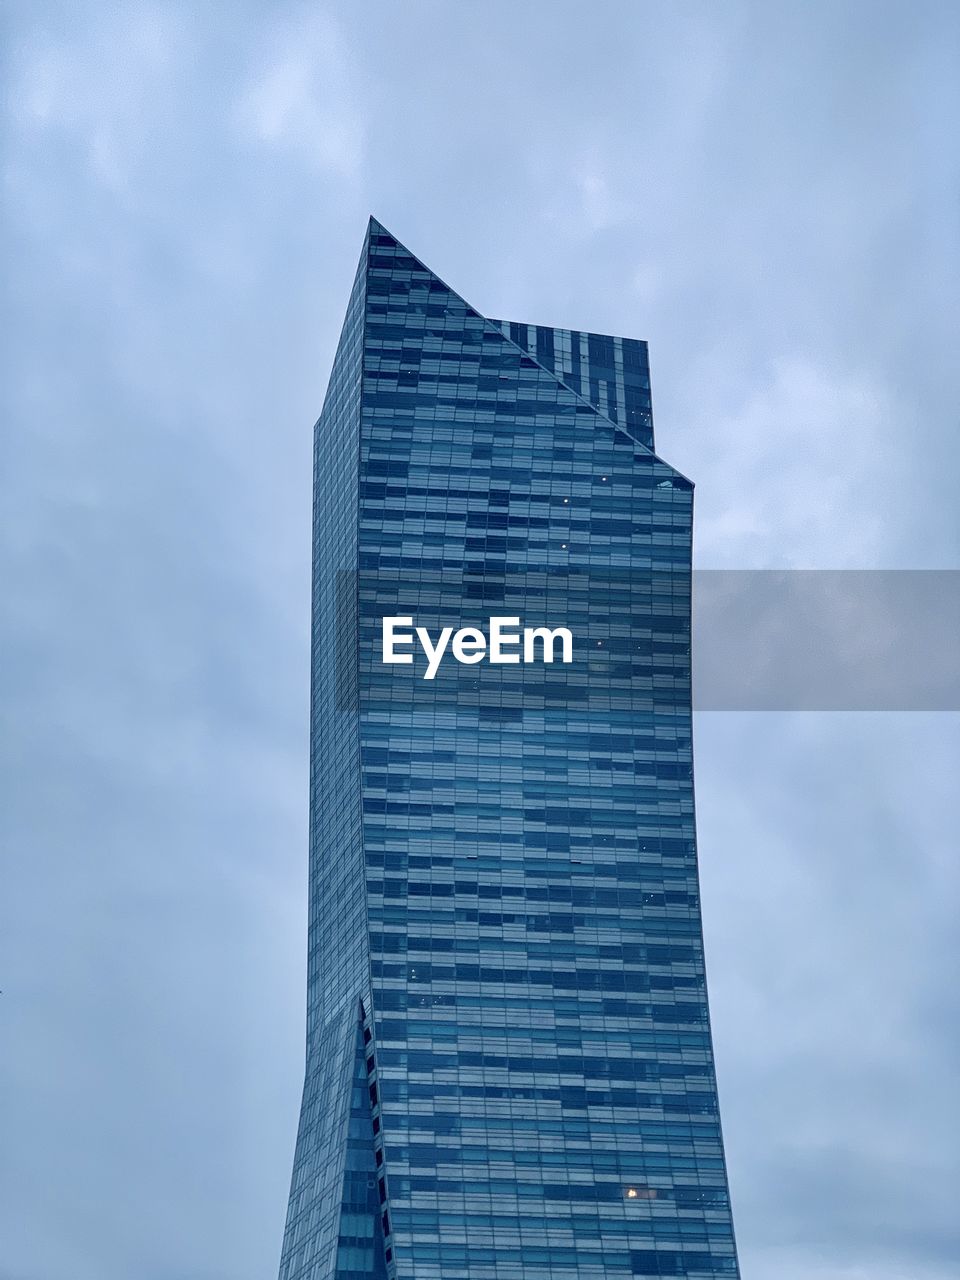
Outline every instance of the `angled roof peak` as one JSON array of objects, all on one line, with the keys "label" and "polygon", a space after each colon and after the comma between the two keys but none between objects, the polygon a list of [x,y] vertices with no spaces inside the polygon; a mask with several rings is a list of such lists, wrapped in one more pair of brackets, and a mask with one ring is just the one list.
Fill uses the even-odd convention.
[{"label": "angled roof peak", "polygon": [[[383,269],[398,255],[426,274],[435,285],[445,291],[454,305],[465,308],[466,313],[482,321],[486,329],[530,360],[584,404],[589,405],[597,417],[631,440],[635,447],[659,457],[655,452],[649,397],[649,376],[646,366],[646,344],[633,340],[525,324],[515,324],[485,316],[427,265],[371,213],[368,222],[364,259],[368,281],[372,270],[383,275]],[[642,347],[642,364],[635,363],[632,369],[625,368],[624,343],[636,352]],[[549,336],[550,356],[541,352],[538,341],[538,331]],[[563,360],[553,355],[554,341],[571,349]],[[612,353],[614,346],[620,349],[616,358]],[[632,410],[628,397],[632,397],[635,406]],[[634,412],[633,424],[628,416]]]},{"label": "angled roof peak", "polygon": [[417,268],[425,272],[440,285],[471,314],[485,320],[484,316],[414,253],[374,216],[370,215],[367,234],[368,260],[369,271],[369,253],[374,241],[386,237],[400,252],[408,257],[416,264]]}]

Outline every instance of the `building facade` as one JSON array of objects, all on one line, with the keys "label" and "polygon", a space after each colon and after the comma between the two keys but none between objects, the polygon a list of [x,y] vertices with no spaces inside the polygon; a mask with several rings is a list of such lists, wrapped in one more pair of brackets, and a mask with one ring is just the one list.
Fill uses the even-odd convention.
[{"label": "building facade", "polygon": [[[654,453],[646,344],[633,340],[483,318],[371,219],[315,439],[308,987],[306,1076],[280,1273],[281,1280],[571,1280],[640,1276],[738,1277],[720,1126],[706,994],[694,827],[690,692],[691,484]],[[431,681],[419,663],[384,665],[378,630],[385,615],[409,617],[432,633],[504,615],[572,631],[573,661],[560,665],[448,665]]]}]

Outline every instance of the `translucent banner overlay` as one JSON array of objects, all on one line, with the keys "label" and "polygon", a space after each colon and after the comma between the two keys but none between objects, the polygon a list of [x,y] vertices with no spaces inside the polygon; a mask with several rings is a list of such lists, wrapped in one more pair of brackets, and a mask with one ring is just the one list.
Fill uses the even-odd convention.
[{"label": "translucent banner overlay", "polygon": [[[419,709],[474,711],[483,719],[504,722],[532,711],[666,708],[725,711],[960,711],[960,570],[688,570],[681,565],[648,572],[621,569],[584,573],[547,566],[500,574],[481,567],[401,574],[376,571],[336,574],[337,705],[355,709],[360,688],[368,710],[389,709],[399,696]],[[489,649],[479,662],[457,662],[453,640],[462,627],[489,634],[490,618],[516,618],[518,628],[568,628],[573,638],[571,661],[543,662],[540,643],[531,662],[491,663]],[[444,626],[453,630],[429,680],[429,655],[418,640],[396,651],[412,654],[411,663],[383,663],[383,617],[413,619],[401,632],[422,626],[434,647]],[[524,654],[522,639],[507,651]]]},{"label": "translucent banner overlay", "polygon": [[852,570],[758,571],[700,570],[693,572],[693,704],[697,710],[778,710],[931,711],[960,709],[960,570]]}]

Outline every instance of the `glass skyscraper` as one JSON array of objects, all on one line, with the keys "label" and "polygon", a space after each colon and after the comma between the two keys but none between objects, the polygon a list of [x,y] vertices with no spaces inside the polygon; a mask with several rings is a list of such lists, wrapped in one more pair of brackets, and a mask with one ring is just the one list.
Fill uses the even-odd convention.
[{"label": "glass skyscraper", "polygon": [[[315,439],[308,986],[306,1077],[280,1271],[280,1280],[579,1280],[637,1276],[736,1277],[738,1272],[720,1128],[707,1005],[695,845],[690,696],[691,483],[655,454],[645,342],[484,318],[371,219]],[[572,661],[515,665],[445,663],[430,681],[420,653],[407,665],[384,664],[379,630],[385,616],[405,616],[435,636],[443,625],[484,627],[493,615],[572,632]]]}]

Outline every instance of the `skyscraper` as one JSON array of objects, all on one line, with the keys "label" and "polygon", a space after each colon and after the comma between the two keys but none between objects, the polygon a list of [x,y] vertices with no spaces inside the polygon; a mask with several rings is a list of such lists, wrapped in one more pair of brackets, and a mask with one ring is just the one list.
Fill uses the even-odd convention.
[{"label": "skyscraper", "polygon": [[[690,691],[691,484],[654,453],[646,344],[636,340],[485,319],[371,219],[315,439],[307,1057],[303,1101],[280,1271],[281,1280],[577,1280],[637,1276],[738,1276],[719,1120],[705,986],[694,827]],[[571,632],[571,661],[517,663],[447,662],[428,680],[419,650],[403,665],[384,662],[381,620],[389,615],[438,636],[442,626],[485,628],[493,616]]]}]

